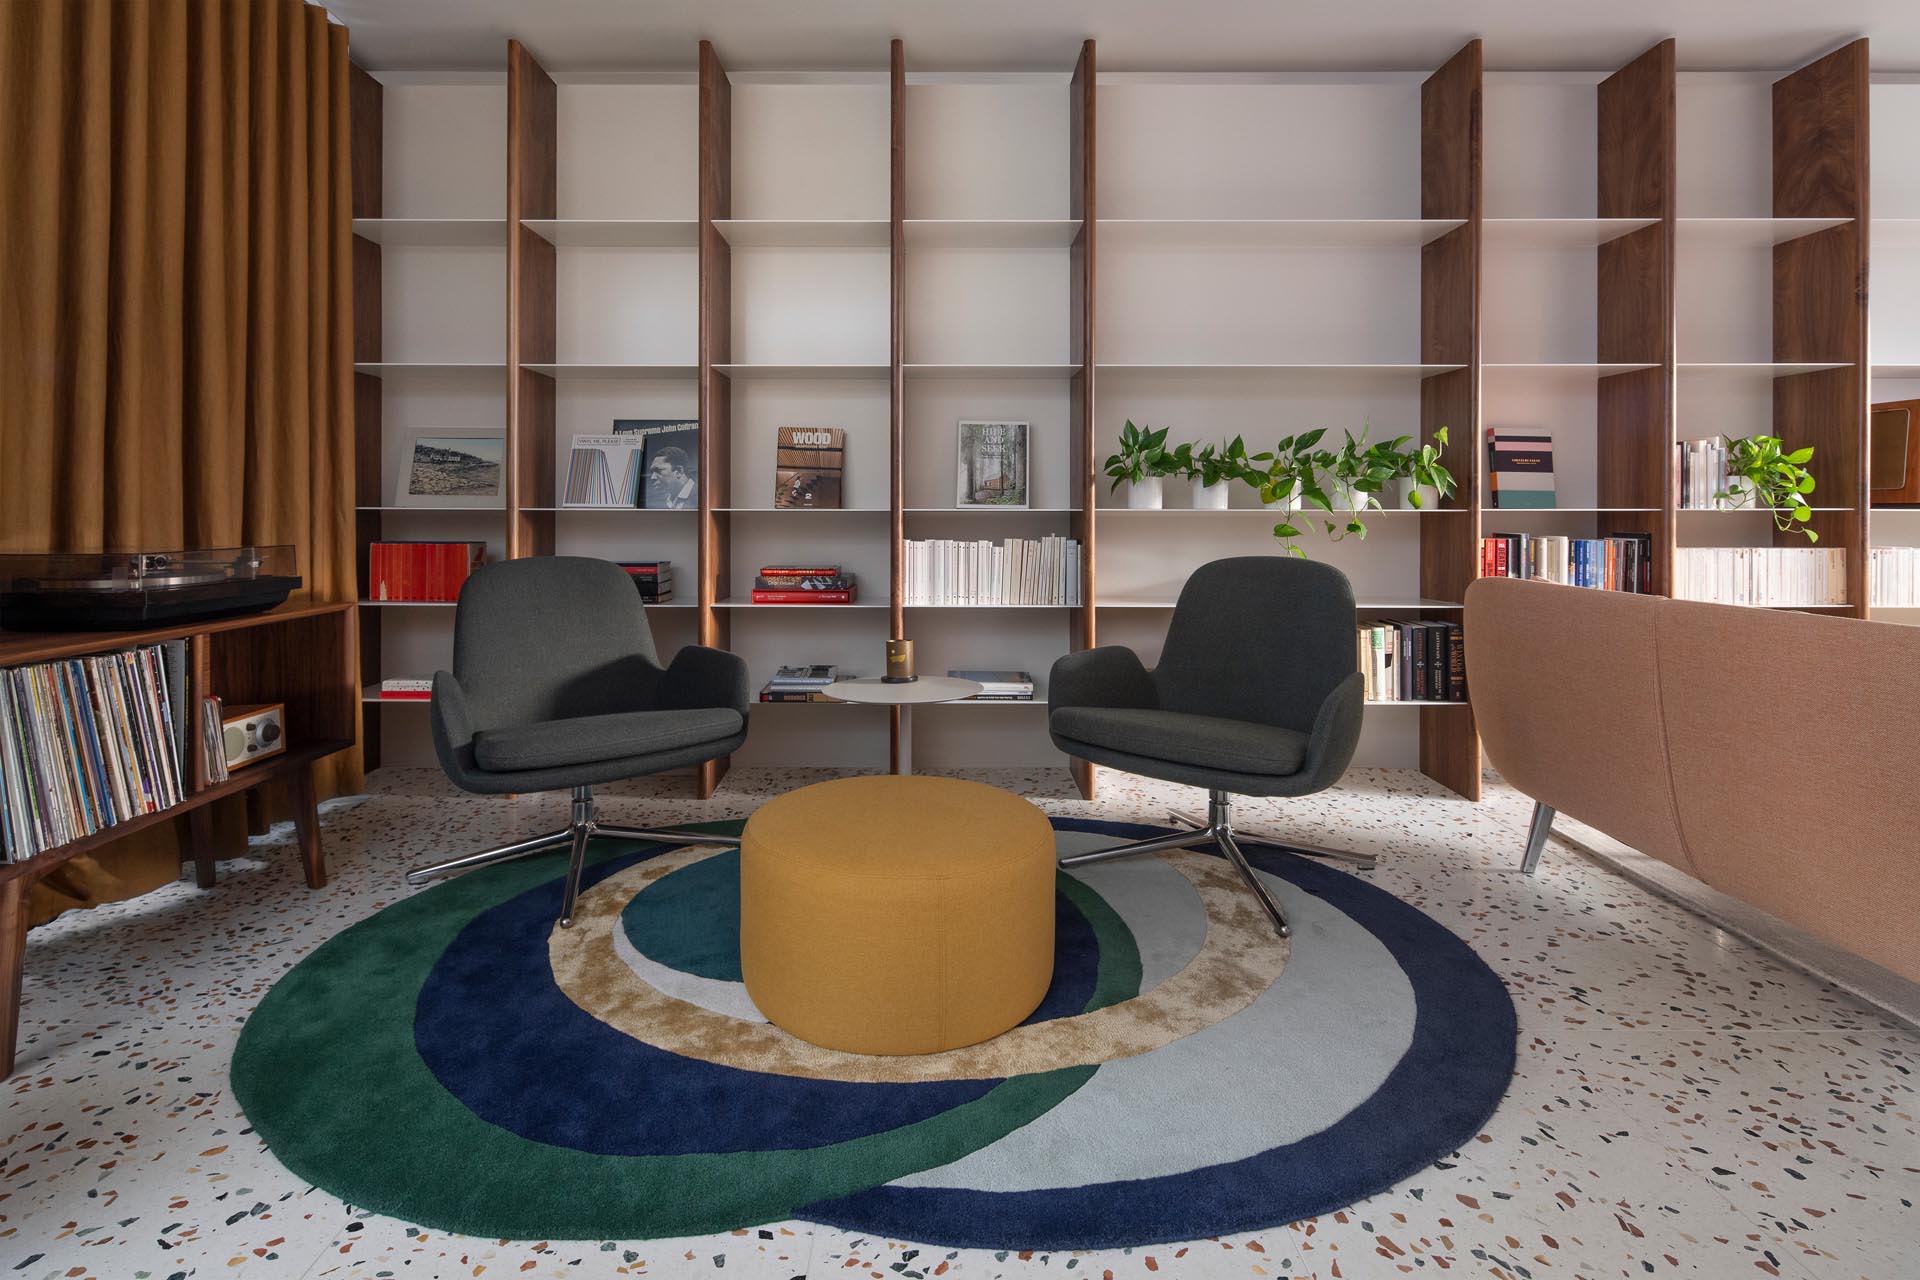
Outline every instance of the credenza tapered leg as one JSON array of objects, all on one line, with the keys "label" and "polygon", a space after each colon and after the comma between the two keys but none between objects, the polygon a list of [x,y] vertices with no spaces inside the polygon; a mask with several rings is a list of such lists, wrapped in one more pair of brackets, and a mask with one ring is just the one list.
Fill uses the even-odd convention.
[{"label": "credenza tapered leg", "polygon": [[0,1079],[11,1077],[14,1070],[16,1041],[19,1027],[25,945],[28,927],[27,910],[30,882],[27,877],[16,875],[0,883]]},{"label": "credenza tapered leg", "polygon": [[289,796],[293,808],[299,851],[308,887],[314,889],[323,888],[328,880],[318,821],[316,795],[310,766],[293,770],[288,776]]},{"label": "credenza tapered leg", "polygon": [[216,881],[214,834],[211,806],[201,805],[188,812],[189,835],[197,885],[202,889],[212,889]]}]

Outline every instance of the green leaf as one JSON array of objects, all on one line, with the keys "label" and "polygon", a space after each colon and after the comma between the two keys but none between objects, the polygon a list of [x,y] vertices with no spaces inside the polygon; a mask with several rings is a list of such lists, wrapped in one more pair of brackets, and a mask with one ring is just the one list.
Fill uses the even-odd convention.
[{"label": "green leaf", "polygon": [[1813,447],[1805,447],[1785,456],[1786,461],[1797,466],[1802,466],[1812,459],[1815,451]]}]

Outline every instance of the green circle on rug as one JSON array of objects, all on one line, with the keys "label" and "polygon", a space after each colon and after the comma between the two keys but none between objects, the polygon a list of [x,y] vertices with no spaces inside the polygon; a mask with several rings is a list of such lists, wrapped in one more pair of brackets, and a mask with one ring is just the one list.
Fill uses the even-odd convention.
[{"label": "green circle on rug", "polygon": [[621,926],[632,945],[653,960],[677,970],[718,981],[741,983],[738,916],[739,853],[731,848],[659,880],[631,900],[621,915]]}]

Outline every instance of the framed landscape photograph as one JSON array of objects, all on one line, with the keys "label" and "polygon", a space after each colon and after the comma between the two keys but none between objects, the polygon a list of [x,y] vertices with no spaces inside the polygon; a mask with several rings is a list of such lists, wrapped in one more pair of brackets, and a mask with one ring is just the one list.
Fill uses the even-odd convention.
[{"label": "framed landscape photograph", "polygon": [[393,503],[398,507],[499,508],[503,506],[504,431],[487,428],[420,428],[408,431],[402,440],[402,450]]},{"label": "framed landscape photograph", "polygon": [[958,423],[956,507],[1024,508],[1029,507],[1028,422],[962,420]]}]

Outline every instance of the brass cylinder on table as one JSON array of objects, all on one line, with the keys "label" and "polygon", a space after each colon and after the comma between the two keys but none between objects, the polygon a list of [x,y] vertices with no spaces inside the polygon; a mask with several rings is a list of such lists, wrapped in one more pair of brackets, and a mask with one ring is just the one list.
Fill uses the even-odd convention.
[{"label": "brass cylinder on table", "polygon": [[886,665],[883,683],[907,683],[917,680],[914,665],[914,642],[907,639],[889,639],[886,644]]}]

